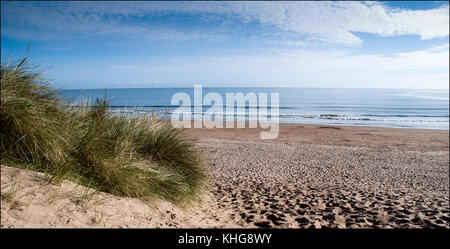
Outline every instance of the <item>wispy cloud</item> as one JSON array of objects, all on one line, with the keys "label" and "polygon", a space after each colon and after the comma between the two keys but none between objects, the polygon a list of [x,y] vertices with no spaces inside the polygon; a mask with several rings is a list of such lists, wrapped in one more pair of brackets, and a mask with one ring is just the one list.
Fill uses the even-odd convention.
[{"label": "wispy cloud", "polygon": [[304,49],[290,50],[276,50],[269,55],[254,56],[242,55],[215,57],[156,57],[146,61],[141,61],[141,65],[131,64],[120,64],[110,65],[110,68],[121,70],[127,70],[146,71],[150,70],[171,72],[169,71],[198,71],[211,69],[222,70],[230,72],[274,71],[293,72],[304,70],[326,71],[329,70],[352,70],[356,71],[367,70],[385,71],[402,70],[427,69],[448,69],[449,65],[449,43],[423,50],[411,52],[394,54],[393,56],[373,55],[353,55],[346,51],[342,50],[320,51],[313,51]]},{"label": "wispy cloud", "polygon": [[22,41],[36,41],[45,65],[55,65],[52,77],[58,80],[58,84],[67,87],[131,87],[188,85],[198,83],[214,86],[235,85],[260,85],[273,86],[277,83],[286,86],[335,87],[448,88],[449,48],[448,41],[441,37],[449,37],[449,4],[444,4],[433,9],[423,10],[396,9],[379,2],[266,2],[32,2],[1,2],[1,17],[2,37],[10,37],[9,44],[22,45]]},{"label": "wispy cloud", "polygon": [[[115,64],[105,65],[108,76],[117,85],[121,84],[120,75],[132,75],[138,79],[146,79],[153,82],[172,82],[186,85],[197,83],[214,82],[211,86],[227,84],[243,85],[247,84],[270,85],[277,81],[280,86],[298,86],[300,82],[302,86],[317,87],[331,87],[340,85],[350,87],[382,87],[389,88],[393,86],[400,88],[448,88],[449,49],[448,44],[427,49],[413,52],[395,54],[394,56],[369,55],[355,55],[349,54],[345,51],[315,51],[301,50],[279,51],[271,55],[255,56],[193,57],[163,57],[137,62],[136,61],[123,64]],[[198,81],[205,78],[205,82]],[[178,72],[174,76],[172,72]]]},{"label": "wispy cloud", "polygon": [[[20,39],[56,39],[69,36],[125,36],[138,39],[185,40],[226,39],[231,30],[220,30],[226,22],[256,23],[273,29],[278,35],[268,33],[255,35],[257,39],[279,40],[286,44],[299,44],[300,40],[311,40],[334,44],[357,45],[362,43],[361,39],[351,32],[364,32],[382,36],[417,35],[422,39],[428,39],[449,36],[449,5],[444,5],[437,9],[417,10],[393,9],[379,3],[363,2],[175,2],[87,2],[19,3],[2,2],[2,34]],[[215,28],[207,30],[195,27],[187,31],[176,26],[158,27],[149,22],[143,22],[142,18],[167,15],[165,14],[193,14],[200,21],[216,24]]]}]

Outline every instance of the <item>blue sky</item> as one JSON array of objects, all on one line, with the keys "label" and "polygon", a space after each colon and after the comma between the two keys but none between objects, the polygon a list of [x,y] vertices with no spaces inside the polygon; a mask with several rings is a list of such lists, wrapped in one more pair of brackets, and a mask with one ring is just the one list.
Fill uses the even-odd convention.
[{"label": "blue sky", "polygon": [[31,45],[30,58],[42,67],[56,88],[186,87],[199,84],[206,86],[283,86],[316,87],[397,88],[449,89],[449,2],[426,1],[422,2],[1,2],[1,44],[2,58],[14,56],[24,56],[27,46]]}]

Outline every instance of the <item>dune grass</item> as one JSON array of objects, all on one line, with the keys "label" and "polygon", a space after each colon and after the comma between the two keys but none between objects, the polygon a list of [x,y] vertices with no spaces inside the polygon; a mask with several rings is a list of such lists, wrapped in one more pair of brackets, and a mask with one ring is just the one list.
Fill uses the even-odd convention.
[{"label": "dune grass", "polygon": [[5,165],[30,168],[50,174],[53,181],[69,179],[89,187],[118,196],[137,197],[146,199],[159,198],[165,199],[177,204],[187,203],[199,199],[200,194],[206,187],[207,175],[202,165],[200,156],[192,140],[184,136],[182,130],[173,128],[169,122],[149,117],[111,115],[108,110],[108,101],[99,99],[92,105],[70,107],[55,90],[47,85],[40,71],[33,67],[25,60],[8,63],[1,62],[1,112],[0,151],[2,155],[1,163]]}]

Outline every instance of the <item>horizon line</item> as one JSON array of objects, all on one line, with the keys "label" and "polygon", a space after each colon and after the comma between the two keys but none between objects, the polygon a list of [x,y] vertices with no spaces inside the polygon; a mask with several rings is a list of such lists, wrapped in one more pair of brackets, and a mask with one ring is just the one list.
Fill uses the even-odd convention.
[{"label": "horizon line", "polygon": [[[397,90],[445,90],[449,91],[449,88],[385,88],[363,87],[315,87],[293,86],[202,86],[202,88],[295,88],[318,89],[374,89]],[[159,89],[182,88],[192,88],[195,86],[200,84],[194,84],[191,86],[180,86],[158,87],[128,87],[96,88],[59,88],[55,87],[56,89],[61,90],[109,90],[132,89]]]}]

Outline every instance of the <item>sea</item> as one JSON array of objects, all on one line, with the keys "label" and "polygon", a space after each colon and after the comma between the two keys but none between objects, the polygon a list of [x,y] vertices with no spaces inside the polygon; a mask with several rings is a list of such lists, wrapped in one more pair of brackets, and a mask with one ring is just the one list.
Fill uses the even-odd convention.
[{"label": "sea", "polygon": [[[402,128],[449,129],[449,90],[362,89],[336,88],[297,88],[275,87],[226,87],[210,88],[205,87],[201,89],[204,96],[209,93],[218,93],[223,99],[223,103],[226,103],[226,93],[233,93],[254,93],[258,96],[262,93],[267,94],[269,106],[271,93],[279,93],[279,123],[367,126]],[[129,113],[142,114],[149,113],[163,117],[169,117],[180,106],[171,104],[172,96],[177,93],[183,92],[189,95],[193,104],[194,88],[132,88],[122,89],[89,89],[61,90],[61,95],[73,105],[80,105],[88,103],[95,104],[97,98],[109,98],[110,111],[114,113]],[[246,103],[245,113],[234,113],[248,118],[250,110],[255,110]],[[204,115],[211,106],[205,105],[201,108]],[[225,114],[215,113],[221,115],[225,121]],[[268,109],[268,119],[272,118]],[[194,114],[194,106],[190,110]]]}]

